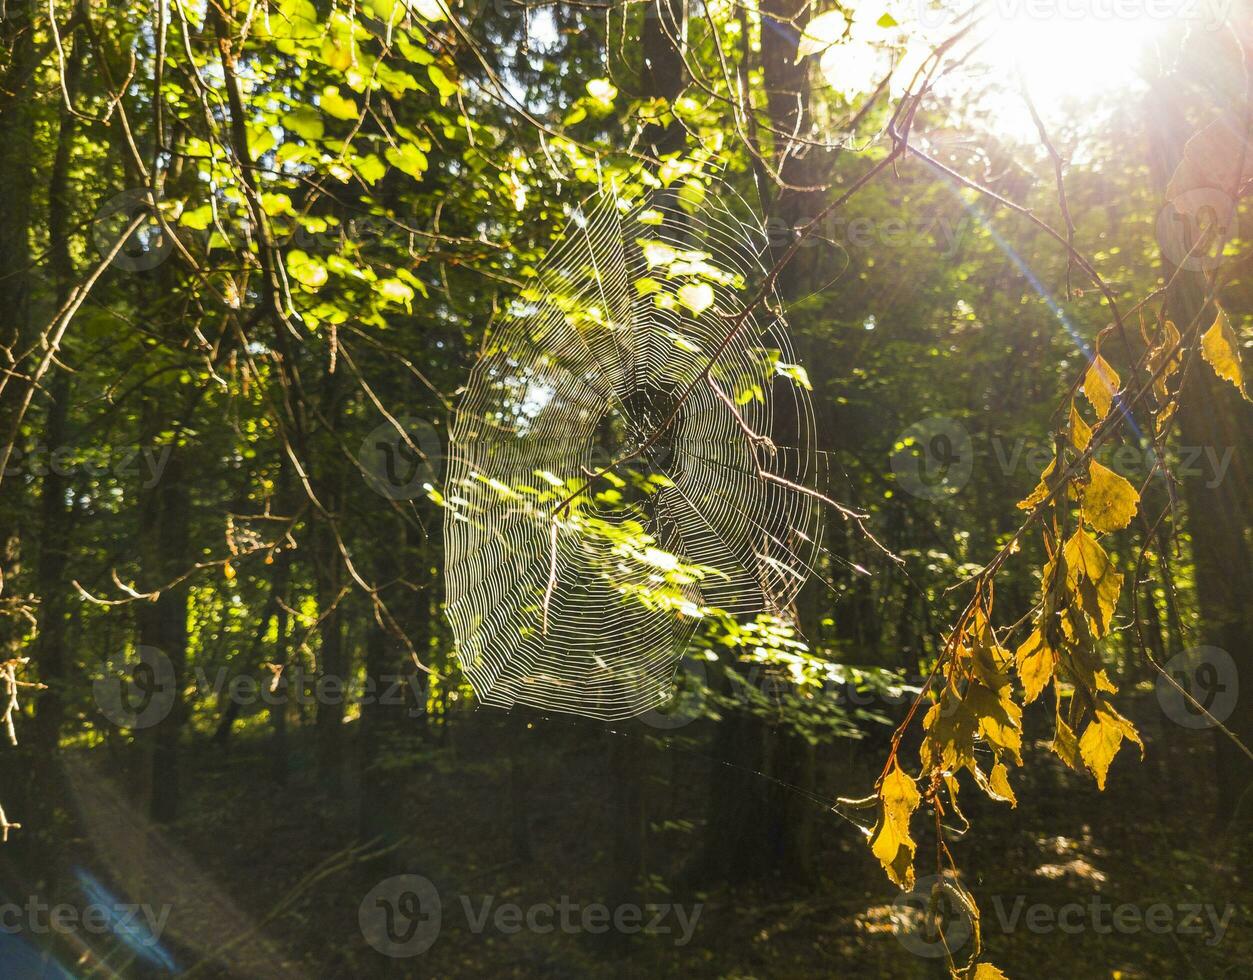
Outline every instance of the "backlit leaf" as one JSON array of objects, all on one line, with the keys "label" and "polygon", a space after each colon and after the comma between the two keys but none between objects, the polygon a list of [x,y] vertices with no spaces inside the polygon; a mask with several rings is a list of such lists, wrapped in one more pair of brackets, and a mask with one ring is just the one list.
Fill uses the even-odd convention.
[{"label": "backlit leaf", "polygon": [[1121,591],[1123,576],[1115,570],[1105,550],[1084,528],[1079,527],[1064,546],[1064,554],[1068,588],[1076,595],[1080,607],[1094,623],[1098,637],[1107,632]]},{"label": "backlit leaf", "polygon": [[1018,673],[1024,689],[1024,698],[1026,703],[1030,703],[1038,697],[1053,675],[1055,659],[1054,653],[1046,642],[1040,628],[1037,627],[1017,649],[1015,656]]},{"label": "backlit leaf", "polygon": [[450,80],[443,70],[436,65],[432,64],[428,68],[428,75],[438,92],[441,104],[447,104],[448,100],[459,91],[459,85],[454,81]]},{"label": "backlit leaf", "polygon": [[1100,532],[1110,532],[1126,527],[1137,511],[1139,494],[1128,480],[1093,459],[1090,464],[1088,482],[1082,486],[1080,493],[1084,517],[1093,528]]},{"label": "backlit leaf", "polygon": [[1220,307],[1214,322],[1202,338],[1202,354],[1218,376],[1234,385],[1246,399],[1250,397],[1247,390],[1243,373],[1238,339],[1224,310]]},{"label": "backlit leaf", "polygon": [[796,56],[798,63],[803,57],[823,51],[842,37],[847,30],[848,22],[843,12],[837,9],[817,16],[806,25],[799,41]]},{"label": "backlit leaf", "polygon": [[428,163],[425,154],[414,143],[406,143],[398,147],[388,147],[385,152],[385,156],[388,162],[416,179],[420,179],[427,168]]},{"label": "backlit leaf", "polygon": [[1071,442],[1079,451],[1085,450],[1090,442],[1092,433],[1091,427],[1085,422],[1072,401],[1070,408],[1069,425],[1069,434]]},{"label": "backlit leaf", "polygon": [[1125,733],[1123,726],[1111,715],[1102,710],[1098,709],[1096,716],[1087,726],[1079,743],[1080,753],[1084,762],[1094,775],[1100,789],[1104,789],[1109,768],[1122,743]]},{"label": "backlit leaf", "polygon": [[914,781],[894,762],[891,770],[885,778],[879,792],[881,808],[878,822],[872,836],[871,849],[893,881],[903,888],[912,888],[914,880],[913,861],[916,845],[909,832],[910,819],[920,803],[920,795]]},{"label": "backlit leaf", "polygon": [[1008,771],[1006,766],[999,762],[994,765],[989,778],[989,785],[993,794],[1000,799],[1008,802],[1016,807],[1016,798],[1008,779]]},{"label": "backlit leaf", "polygon": [[691,282],[682,286],[677,292],[677,296],[681,304],[691,311],[694,315],[698,315],[711,306],[714,301],[714,290],[708,283],[698,282]]},{"label": "backlit leaf", "polygon": [[1096,411],[1099,418],[1104,419],[1108,413],[1120,385],[1120,379],[1117,373],[1100,354],[1096,354],[1085,375],[1083,389],[1085,395]]},{"label": "backlit leaf", "polygon": [[321,114],[317,109],[310,106],[301,106],[285,114],[282,118],[282,125],[284,129],[306,140],[316,140],[322,138],[324,131],[324,124]]}]

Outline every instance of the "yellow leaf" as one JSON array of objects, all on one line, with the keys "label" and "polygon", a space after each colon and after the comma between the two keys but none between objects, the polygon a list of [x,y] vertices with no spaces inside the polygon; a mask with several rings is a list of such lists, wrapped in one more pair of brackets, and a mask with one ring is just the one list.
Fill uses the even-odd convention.
[{"label": "yellow leaf", "polygon": [[1009,687],[999,693],[995,692],[978,682],[972,682],[967,690],[965,700],[977,719],[980,734],[993,745],[1007,751],[1020,761],[1020,753],[1022,740],[1021,727],[1022,708],[1012,700]]},{"label": "yellow leaf", "polygon": [[926,770],[938,768],[952,772],[973,763],[973,741],[978,728],[978,721],[968,704],[955,693],[952,688],[946,687],[938,700],[928,711],[923,723],[926,735],[920,747],[920,756]]},{"label": "yellow leaf", "polygon": [[1166,403],[1157,415],[1155,421],[1155,430],[1158,435],[1162,435],[1166,430],[1176,411],[1178,406],[1178,402],[1173,400]]},{"label": "yellow leaf", "polygon": [[1202,338],[1202,353],[1218,376],[1234,385],[1246,399],[1250,399],[1244,380],[1238,339],[1224,310],[1220,307],[1214,323]]},{"label": "yellow leaf", "polygon": [[1095,625],[1095,631],[1099,637],[1107,632],[1121,591],[1123,576],[1115,570],[1105,550],[1087,531],[1080,526],[1066,543],[1063,551],[1066,567],[1066,581],[1068,589],[1078,597],[1079,605]]},{"label": "yellow leaf", "polygon": [[1081,489],[1081,502],[1084,516],[1090,525],[1099,532],[1110,532],[1126,527],[1136,512],[1139,499],[1138,493],[1128,480],[1093,459],[1090,464],[1088,481]]},{"label": "yellow leaf", "polygon": [[1015,656],[1019,676],[1024,688],[1024,699],[1026,703],[1032,702],[1043,690],[1053,675],[1055,658],[1053,652],[1048,646],[1040,629],[1036,628],[1022,645],[1018,647]]},{"label": "yellow leaf", "polygon": [[990,789],[995,796],[1010,803],[1012,807],[1016,807],[1016,798],[1008,779],[1008,772],[1006,766],[999,762],[994,765],[989,778]]},{"label": "yellow leaf", "polygon": [[226,561],[223,566],[223,573],[227,581],[232,581],[236,578],[236,574],[235,570],[229,561]]},{"label": "yellow leaf", "polygon": [[1176,347],[1180,339],[1179,331],[1171,320],[1165,320],[1161,337],[1150,353],[1149,370],[1157,376],[1154,381],[1154,388],[1159,404],[1164,404],[1168,398],[1169,392],[1167,381],[1170,377],[1177,373],[1181,365],[1181,359]]},{"label": "yellow leaf", "polygon": [[1083,386],[1084,394],[1092,405],[1100,419],[1104,419],[1108,413],[1120,385],[1119,374],[1097,353],[1085,375]]},{"label": "yellow leaf", "polygon": [[1055,469],[1056,459],[1041,473],[1040,481],[1031,493],[1017,504],[1018,509],[1030,511],[1046,499],[1051,489],[1048,483],[1048,479]]},{"label": "yellow leaf", "polygon": [[1104,790],[1108,770],[1123,741],[1124,729],[1113,717],[1098,709],[1096,717],[1086,728],[1079,743],[1080,753],[1084,762],[1093,773],[1100,789]]},{"label": "yellow leaf", "polygon": [[1079,414],[1072,400],[1070,409],[1069,426],[1071,443],[1081,452],[1086,449],[1091,440],[1092,430]]},{"label": "yellow leaf", "polygon": [[892,769],[884,779],[879,792],[881,810],[878,823],[872,836],[871,849],[893,881],[904,889],[912,888],[914,882],[913,857],[917,846],[909,834],[910,819],[920,802],[920,796],[914,781],[894,762]]},{"label": "yellow leaf", "polygon": [[971,976],[971,980],[1009,980],[1006,976],[1000,969],[993,965],[985,962],[986,963],[979,963]]},{"label": "yellow leaf", "polygon": [[1058,717],[1056,721],[1056,728],[1055,737],[1050,746],[1051,750],[1066,764],[1077,771],[1081,771],[1081,763],[1078,742],[1073,731],[1062,718]]}]

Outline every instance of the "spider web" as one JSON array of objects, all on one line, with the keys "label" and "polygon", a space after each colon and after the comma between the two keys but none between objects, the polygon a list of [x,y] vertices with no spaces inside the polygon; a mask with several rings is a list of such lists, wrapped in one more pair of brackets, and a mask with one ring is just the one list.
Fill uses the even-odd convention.
[{"label": "spider web", "polygon": [[787,615],[821,537],[821,512],[803,486],[815,477],[814,420],[807,388],[773,296],[744,316],[765,275],[766,235],[743,201],[716,181],[696,205],[664,194],[634,207],[603,191],[578,208],[503,325],[489,337],[451,420],[445,525],[447,605],[460,662],[482,703],[505,706],[516,703],[605,719],[630,718],[669,699],[676,669],[695,631],[710,613]]}]

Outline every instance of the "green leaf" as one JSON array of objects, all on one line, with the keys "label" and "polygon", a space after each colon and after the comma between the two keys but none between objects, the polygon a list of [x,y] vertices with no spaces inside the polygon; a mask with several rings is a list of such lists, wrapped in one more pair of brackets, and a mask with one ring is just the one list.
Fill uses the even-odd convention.
[{"label": "green leaf", "polygon": [[595,101],[605,107],[610,107],[618,93],[618,89],[607,79],[600,78],[589,81],[586,85],[587,92]]},{"label": "green leaf", "polygon": [[442,3],[438,0],[407,0],[409,8],[427,21],[434,22],[446,19],[447,15]]},{"label": "green leaf", "polygon": [[414,143],[406,143],[398,147],[390,147],[386,149],[385,155],[388,162],[416,179],[420,179],[427,168],[428,162],[424,153]]},{"label": "green leaf", "polygon": [[179,223],[184,226],[196,230],[205,230],[212,222],[213,214],[211,205],[207,203],[194,209],[183,212],[179,218]]},{"label": "green leaf", "polygon": [[791,379],[802,388],[808,391],[813,390],[809,377],[804,367],[798,364],[792,364],[776,361],[775,368],[777,374]]},{"label": "green leaf", "polygon": [[410,308],[415,294],[413,288],[398,279],[383,279],[376,283],[374,289],[387,301]]},{"label": "green leaf", "polygon": [[355,100],[340,95],[338,86],[328,86],[323,90],[320,100],[320,107],[325,114],[337,119],[346,120],[356,120],[359,116],[359,110]]},{"label": "green leaf", "polygon": [[287,194],[279,193],[262,193],[261,198],[262,208],[267,215],[273,217],[292,211],[292,203],[290,198]]},{"label": "green leaf", "polygon": [[448,100],[460,90],[457,83],[450,80],[441,68],[433,64],[428,67],[428,75],[438,92],[441,104],[447,104]]},{"label": "green leaf", "polygon": [[354,170],[366,183],[373,184],[383,177],[386,172],[386,167],[376,154],[372,154],[351,158],[351,163]]},{"label": "green leaf", "polygon": [[286,257],[287,273],[310,292],[316,291],[328,281],[328,274],[325,266],[317,259],[310,256],[302,250],[291,250]]},{"label": "green leaf", "polygon": [[320,112],[315,108],[308,106],[301,106],[286,113],[282,118],[282,125],[284,129],[308,141],[321,139],[324,133],[324,123]]}]

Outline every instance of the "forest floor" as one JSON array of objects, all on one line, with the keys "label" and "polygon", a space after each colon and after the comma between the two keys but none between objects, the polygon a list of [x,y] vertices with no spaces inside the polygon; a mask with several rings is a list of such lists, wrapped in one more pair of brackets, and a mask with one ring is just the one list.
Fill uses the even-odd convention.
[{"label": "forest floor", "polygon": [[[92,880],[135,902],[168,909],[158,956],[112,960],[122,976],[354,977],[653,978],[943,977],[937,944],[906,928],[910,918],[855,826],[818,804],[812,857],[817,876],[808,886],[779,875],[735,884],[685,883],[693,855],[719,832],[707,826],[710,744],[701,732],[662,739],[633,724],[606,728],[560,718],[536,719],[529,729],[484,710],[456,714],[450,733],[387,753],[392,788],[384,802],[364,803],[351,783],[333,794],[318,780],[309,745],[293,737],[289,778],[280,786],[270,776],[267,739],[243,732],[225,749],[207,741],[188,743],[182,820],[161,832],[148,826],[126,791],[135,758],[103,749],[81,750],[65,768],[82,824],[67,843],[78,881]],[[1063,768],[1037,740],[1026,745],[1026,769],[1014,776],[1017,808],[978,799],[972,787],[962,803],[974,829],[951,848],[981,908],[984,954],[1013,978],[1216,978],[1253,976],[1253,890],[1234,846],[1214,831],[1213,737],[1146,719],[1148,758],[1140,764],[1126,748],[1113,767],[1106,792]],[[622,930],[601,931],[617,822],[605,771],[610,738],[635,738],[645,762],[645,867],[641,914],[622,912]],[[820,769],[819,796],[864,795],[882,754],[842,741]],[[361,848],[363,819],[401,829],[391,842]],[[517,860],[517,827],[529,834],[531,860]],[[513,799],[525,799],[526,821],[511,820]],[[926,875],[930,850],[922,839],[918,873]],[[969,925],[952,918],[950,937]],[[385,956],[378,945],[409,955]]]}]

